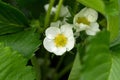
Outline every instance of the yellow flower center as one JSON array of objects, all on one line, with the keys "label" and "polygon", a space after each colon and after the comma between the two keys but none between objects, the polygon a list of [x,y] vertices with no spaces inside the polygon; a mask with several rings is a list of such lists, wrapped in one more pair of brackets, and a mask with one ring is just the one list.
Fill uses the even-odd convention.
[{"label": "yellow flower center", "polygon": [[90,25],[90,22],[84,17],[78,17],[77,22],[78,24],[82,23],[88,25]]},{"label": "yellow flower center", "polygon": [[57,48],[58,47],[64,47],[67,43],[67,39],[63,34],[59,34],[55,37],[54,42]]}]

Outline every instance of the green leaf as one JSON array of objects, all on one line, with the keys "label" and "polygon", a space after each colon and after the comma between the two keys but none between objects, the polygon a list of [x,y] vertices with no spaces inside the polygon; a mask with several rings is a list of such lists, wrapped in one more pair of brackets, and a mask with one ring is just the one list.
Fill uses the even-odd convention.
[{"label": "green leaf", "polygon": [[24,29],[24,28],[29,26],[26,18],[20,11],[8,4],[1,1],[0,2],[0,35],[8,33],[11,33],[19,31]]},{"label": "green leaf", "polygon": [[120,21],[119,23],[120,19],[118,17],[120,16],[118,15],[114,15],[112,16],[108,16],[107,20],[108,24],[108,27],[107,25],[109,32],[110,30],[111,37],[110,35],[110,40],[111,42],[116,39],[117,36],[118,38],[119,31],[120,25],[119,27],[120,23]]},{"label": "green leaf", "polygon": [[105,5],[105,11],[107,15],[113,15],[118,14],[118,0],[103,0]]},{"label": "green leaf", "polygon": [[120,33],[119,36],[115,39],[117,40],[115,40],[111,43],[110,48],[113,52],[115,51],[116,52],[120,52]]},{"label": "green leaf", "polygon": [[[119,77],[120,71],[120,51],[118,52],[112,52],[114,51],[111,52],[112,56],[112,64],[110,72],[109,79],[107,80],[120,80],[120,75]],[[120,48],[119,47],[119,49],[120,49]]]},{"label": "green leaf", "polygon": [[[39,19],[39,17],[41,18],[41,17],[43,17],[43,16],[41,16],[41,14],[45,14],[44,5],[47,4],[49,2],[48,0],[15,0],[17,2],[18,5],[22,9],[26,10],[28,12],[28,14],[30,14],[30,17],[34,18]],[[33,14],[31,15],[31,14]],[[41,17],[40,17],[41,16]]]},{"label": "green leaf", "polygon": [[76,0],[78,1],[82,4],[88,7],[90,7],[97,10],[98,11],[103,14],[105,14],[105,9],[104,11],[105,7],[104,2],[101,0]]},{"label": "green leaf", "polygon": [[119,8],[120,6],[118,2],[118,0],[112,0],[107,3],[106,4],[106,11],[107,15],[106,13],[107,21],[107,27],[110,32],[110,40],[111,42],[116,39],[116,36],[117,38],[119,33],[120,29],[119,31],[120,27],[120,19],[118,17],[120,16],[119,12],[120,12]]},{"label": "green leaf", "polygon": [[77,52],[74,62],[72,69],[69,76],[68,80],[79,80],[80,76],[81,65],[80,58],[80,53],[82,49],[82,48],[79,44],[77,47]]},{"label": "green leaf", "polygon": [[0,80],[35,80],[35,74],[32,67],[30,66],[26,66],[27,62],[28,61],[24,58],[23,57],[20,53],[17,52],[12,50],[11,48],[7,47],[6,47],[2,44],[0,42]]},{"label": "green leaf", "polygon": [[86,56],[82,59],[84,60],[83,63],[83,67],[81,71],[81,76],[80,80],[108,80],[109,74],[111,67],[111,57],[109,49],[109,38],[110,36],[108,32],[107,31],[103,31],[99,33],[95,36],[88,39],[88,44],[86,48]]},{"label": "green leaf", "polygon": [[0,36],[0,42],[4,42],[6,46],[10,46],[13,50],[16,50],[23,54],[25,57],[30,58],[34,55],[33,54],[38,48],[41,43],[39,39],[39,34],[34,32],[35,31],[32,30],[28,31],[24,31],[14,34],[4,36]]},{"label": "green leaf", "polygon": [[[116,17],[114,18],[108,19],[112,22],[109,22],[110,29],[113,36],[111,39],[112,39],[111,43],[110,48],[112,51],[113,52],[115,52],[120,53],[120,19],[118,18],[120,15],[120,13],[118,13],[119,14],[113,15],[112,16]],[[115,8],[115,10],[118,10],[116,11],[120,12],[120,4],[119,6],[120,2],[119,4],[120,0],[114,0],[116,1],[112,0],[110,1],[112,1]],[[116,36],[117,36],[117,37],[116,38]],[[110,15],[110,16],[111,16],[111,15]]]},{"label": "green leaf", "polygon": [[119,77],[120,71],[120,36],[119,34],[118,38],[111,43],[111,47],[110,47],[112,58],[112,64],[111,71],[110,74],[111,72],[109,79],[110,80],[120,80],[120,75]]}]

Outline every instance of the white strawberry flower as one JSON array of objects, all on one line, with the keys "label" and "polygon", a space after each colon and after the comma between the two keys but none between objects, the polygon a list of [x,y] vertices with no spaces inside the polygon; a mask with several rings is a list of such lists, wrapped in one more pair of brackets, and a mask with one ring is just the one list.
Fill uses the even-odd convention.
[{"label": "white strawberry flower", "polygon": [[97,11],[96,11],[93,9],[85,7],[86,8],[83,8],[80,12],[76,14],[74,18],[73,23],[75,26],[75,28],[77,32],[85,30],[87,35],[96,35],[96,33],[100,31],[99,26],[98,22],[97,24],[98,15]]},{"label": "white strawberry flower", "polygon": [[45,34],[46,36],[43,42],[44,48],[48,51],[53,53],[57,55],[61,55],[65,53],[66,51],[70,51],[74,46],[75,42],[75,39],[73,35],[72,26],[69,24],[64,24],[66,25],[62,25],[59,29],[59,27],[52,27],[52,26],[46,29]]},{"label": "white strawberry flower", "polygon": [[[49,5],[50,4],[46,4],[44,7],[46,12],[48,11]],[[55,7],[52,7],[51,12],[51,14],[55,13],[56,9]]]}]

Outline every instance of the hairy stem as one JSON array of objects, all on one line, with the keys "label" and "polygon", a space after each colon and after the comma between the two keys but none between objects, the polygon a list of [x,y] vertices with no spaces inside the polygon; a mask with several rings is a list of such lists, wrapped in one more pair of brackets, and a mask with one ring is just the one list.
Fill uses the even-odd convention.
[{"label": "hairy stem", "polygon": [[57,9],[54,20],[55,21],[58,19],[61,8],[63,1],[64,0],[59,0],[58,6]]},{"label": "hairy stem", "polygon": [[46,15],[45,20],[44,28],[47,28],[49,24],[50,18],[50,16],[51,10],[54,4],[54,0],[50,0],[50,2],[48,10]]}]

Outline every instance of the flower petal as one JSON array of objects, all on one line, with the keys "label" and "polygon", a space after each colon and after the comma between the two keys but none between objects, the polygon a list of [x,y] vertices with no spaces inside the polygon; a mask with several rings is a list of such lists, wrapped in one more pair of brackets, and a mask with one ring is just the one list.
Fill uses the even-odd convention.
[{"label": "flower petal", "polygon": [[86,34],[88,35],[92,35],[92,36],[96,35],[96,32],[95,32],[91,30],[86,30]]},{"label": "flower petal", "polygon": [[56,51],[55,49],[53,53],[57,55],[61,55],[65,53],[66,51],[66,47],[59,47],[61,48],[56,48]]},{"label": "flower petal", "polygon": [[60,17],[64,17],[68,15],[69,13],[70,15],[70,13],[67,6],[62,5],[63,6],[61,6]]},{"label": "flower petal", "polygon": [[82,17],[84,15],[79,13],[81,12],[77,13],[74,17],[73,22],[73,24],[77,26],[78,25],[77,21],[78,17]]},{"label": "flower petal", "polygon": [[74,37],[70,37],[69,39],[68,37],[68,42],[66,46],[67,51],[69,51],[74,47],[75,43],[75,38]]},{"label": "flower petal", "polygon": [[86,8],[84,8],[78,13],[80,14],[87,18],[89,20],[87,21],[94,22],[98,19],[98,15],[97,11],[93,10],[95,9],[84,7]]},{"label": "flower petal", "polygon": [[100,31],[99,26],[100,25],[96,22],[90,24],[91,28],[91,30],[96,31],[96,32]]},{"label": "flower petal", "polygon": [[60,31],[61,29],[61,33],[63,33],[66,37],[73,36],[72,26],[73,28],[73,26],[69,24],[64,24],[63,26],[62,24]]},{"label": "flower petal", "polygon": [[85,14],[88,8],[86,7],[82,9],[81,10],[78,14],[82,16],[84,15],[84,12]]},{"label": "flower petal", "polygon": [[46,4],[44,7],[46,12],[48,10],[49,4]]},{"label": "flower petal", "polygon": [[49,39],[46,37],[43,42],[44,47],[47,51],[52,52],[56,50],[56,48],[54,44],[54,41],[51,39]]},{"label": "flower petal", "polygon": [[47,38],[48,37],[50,39],[54,39],[56,35],[60,33],[60,29],[56,27],[50,27],[48,28],[47,28],[45,32]]},{"label": "flower petal", "polygon": [[55,22],[53,22],[49,25],[53,27],[58,27],[59,29],[59,26],[63,23],[59,20]]},{"label": "flower petal", "polygon": [[99,25],[96,21],[95,23],[91,23],[90,28],[86,30],[86,33],[89,35],[96,35],[96,33],[100,31],[99,26]]},{"label": "flower petal", "polygon": [[78,24],[76,22],[76,26],[74,26],[74,30],[75,28],[76,32],[79,32],[85,30],[90,26],[87,25],[82,23]]},{"label": "flower petal", "polygon": [[[88,21],[93,22],[97,21],[98,17],[98,14],[94,9],[88,8],[88,10],[85,15],[87,16]],[[87,12],[88,12],[88,13],[87,14]]]},{"label": "flower petal", "polygon": [[86,30],[89,26],[82,23],[80,24],[79,25],[79,31],[81,31]]}]

